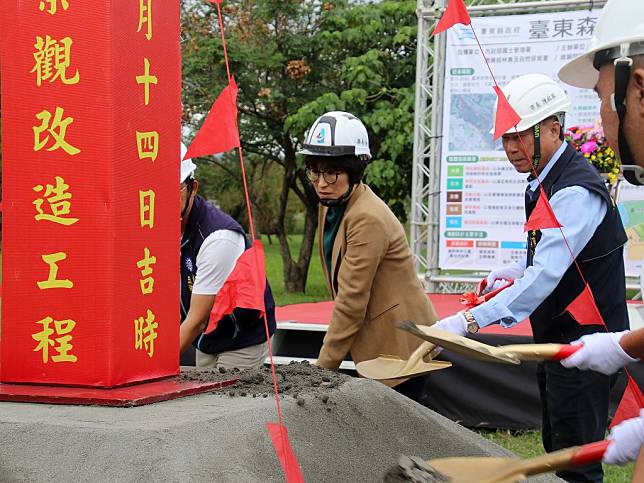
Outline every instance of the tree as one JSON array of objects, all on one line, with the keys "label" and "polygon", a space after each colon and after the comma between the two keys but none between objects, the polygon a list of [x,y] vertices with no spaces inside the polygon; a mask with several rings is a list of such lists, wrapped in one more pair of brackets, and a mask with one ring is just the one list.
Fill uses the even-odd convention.
[{"label": "tree", "polygon": [[[401,217],[405,215],[404,206],[409,194],[413,121],[413,89],[415,62],[416,3],[412,1],[388,1],[372,4],[351,4],[346,0],[323,3],[311,0],[232,0],[224,5],[226,35],[232,71],[239,87],[240,134],[244,151],[248,154],[248,172],[259,181],[250,186],[251,192],[259,192],[266,187],[255,173],[280,173],[281,182],[273,196],[277,201],[273,228],[279,240],[284,267],[285,287],[287,291],[304,291],[317,225],[318,200],[312,187],[305,177],[302,161],[296,154],[306,130],[319,115],[329,110],[347,110],[361,117],[369,129],[372,141],[373,162],[368,169],[367,180]],[[196,130],[212,102],[227,82],[214,6],[183,0],[182,30],[184,81],[184,121]],[[297,259],[293,257],[288,241],[287,212],[290,196],[300,201],[304,213],[303,240]],[[221,168],[231,171],[231,156],[224,156],[213,161]]]}]

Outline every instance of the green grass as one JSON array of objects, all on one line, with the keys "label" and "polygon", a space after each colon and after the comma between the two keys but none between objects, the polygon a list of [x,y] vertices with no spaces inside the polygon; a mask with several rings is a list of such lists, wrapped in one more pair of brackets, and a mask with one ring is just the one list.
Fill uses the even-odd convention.
[{"label": "green grass", "polygon": [[[517,431],[499,430],[495,431],[485,430],[476,430],[477,433],[516,454],[522,458],[529,458],[545,454],[542,445],[540,432],[536,431]],[[605,478],[605,483],[630,483],[633,470],[633,463],[624,467],[612,466],[604,466]]]},{"label": "green grass", "polygon": [[[277,240],[274,236],[272,245],[268,243],[268,238],[263,236],[262,241],[265,247],[267,276],[270,282],[277,304],[280,305],[327,300],[330,298],[325,284],[316,241],[311,261],[305,294],[291,294],[285,292],[283,280],[283,267]],[[480,435],[496,443],[523,458],[535,457],[544,453],[541,441],[540,432],[536,431],[476,430]],[[633,469],[633,464],[625,467],[605,467],[605,483],[626,483],[630,482]],[[289,241],[292,253],[297,254],[301,244],[301,236],[290,236]]]}]

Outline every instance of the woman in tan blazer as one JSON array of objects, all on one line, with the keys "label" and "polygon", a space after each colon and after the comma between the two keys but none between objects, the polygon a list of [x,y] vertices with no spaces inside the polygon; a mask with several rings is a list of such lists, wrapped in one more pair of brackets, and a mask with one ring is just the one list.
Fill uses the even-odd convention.
[{"label": "woman in tan blazer", "polygon": [[[318,118],[307,134],[307,138],[303,151],[308,177],[320,198],[319,225],[320,256],[326,280],[335,304],[331,321],[316,364],[335,371],[348,353],[356,363],[386,354],[398,356],[406,360],[422,341],[396,328],[402,320],[411,320],[419,324],[432,324],[437,320],[437,316],[417,276],[403,227],[389,208],[370,188],[360,181],[370,157],[367,129],[354,115],[334,110]],[[391,387],[403,380],[387,381]]]}]

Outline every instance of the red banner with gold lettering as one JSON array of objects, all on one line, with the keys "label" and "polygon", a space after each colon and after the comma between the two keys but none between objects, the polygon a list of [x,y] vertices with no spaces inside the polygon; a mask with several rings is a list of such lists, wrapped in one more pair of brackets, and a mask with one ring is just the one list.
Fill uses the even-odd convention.
[{"label": "red banner with gold lettering", "polygon": [[179,286],[179,243],[180,76],[179,3],[157,0],[116,0],[109,2],[42,0],[25,2],[4,1],[1,24],[3,201],[2,275],[3,279],[0,381],[109,387],[178,374]]}]

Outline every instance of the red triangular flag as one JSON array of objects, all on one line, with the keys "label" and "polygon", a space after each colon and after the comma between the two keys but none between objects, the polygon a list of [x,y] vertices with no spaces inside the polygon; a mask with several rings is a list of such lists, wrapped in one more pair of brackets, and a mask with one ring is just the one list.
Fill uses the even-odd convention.
[{"label": "red triangular flag", "polygon": [[497,107],[496,111],[494,135],[493,138],[496,140],[521,121],[520,117],[514,109],[509,103],[505,95],[499,86],[492,86],[497,96]]},{"label": "red triangular flag", "polygon": [[542,190],[539,195],[539,199],[527,222],[524,225],[524,231],[526,232],[532,230],[540,230],[550,228],[561,228],[562,226],[558,221],[554,213],[548,200]]},{"label": "red triangular flag", "polygon": [[619,405],[617,409],[614,417],[610,425],[611,428],[619,424],[625,420],[640,416],[640,411],[644,406],[644,396],[639,387],[632,377],[627,372],[628,382]]},{"label": "red triangular flag", "polygon": [[276,453],[280,462],[285,475],[286,483],[304,483],[304,481],[298,461],[289,440],[286,427],[277,423],[267,423],[268,430]]},{"label": "red triangular flag", "polygon": [[261,241],[255,240],[252,247],[244,251],[237,261],[235,267],[215,297],[214,305],[211,311],[210,320],[205,332],[207,334],[215,330],[219,321],[224,316],[232,313],[235,308],[241,308],[259,310],[263,316],[265,314],[264,295],[266,284],[265,257]]},{"label": "red triangular flag", "polygon": [[588,284],[586,283],[584,290],[570,303],[566,310],[575,320],[580,325],[600,325],[605,326],[605,322],[596,305],[594,297]]},{"label": "red triangular flag", "polygon": [[433,33],[435,35],[450,28],[454,25],[458,23],[465,25],[471,25],[471,20],[463,0],[449,0],[447,8],[437,24]]},{"label": "red triangular flag", "polygon": [[183,159],[193,158],[225,152],[240,145],[237,122],[237,117],[238,113],[236,104],[238,89],[233,77],[229,85],[221,91],[200,129],[186,153]]}]

